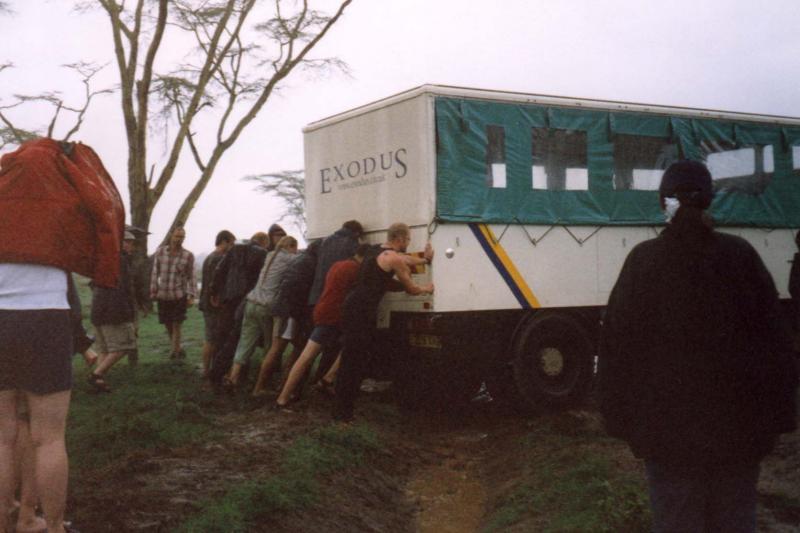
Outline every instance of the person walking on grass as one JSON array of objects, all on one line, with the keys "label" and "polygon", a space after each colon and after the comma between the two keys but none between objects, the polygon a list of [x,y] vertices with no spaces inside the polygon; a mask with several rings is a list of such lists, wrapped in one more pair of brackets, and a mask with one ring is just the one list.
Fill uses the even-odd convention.
[{"label": "person walking on grass", "polygon": [[[341,348],[341,308],[346,297],[355,283],[361,263],[370,248],[370,244],[360,244],[351,258],[335,262],[328,271],[322,292],[315,306],[313,316],[314,328],[300,356],[292,367],[276,403],[279,408],[286,406],[293,399],[298,386],[307,373],[315,358],[323,351],[338,355]],[[320,388],[329,393],[333,390],[333,383],[322,378],[318,384]]]},{"label": "person walking on grass", "polygon": [[92,285],[92,298],[91,321],[95,329],[99,359],[97,367],[89,374],[88,382],[96,392],[109,392],[112,390],[104,378],[106,374],[120,359],[137,351],[137,338],[136,313],[137,307],[136,296],[131,269],[130,255],[136,237],[130,232],[126,230],[120,260],[120,277],[117,287],[107,288]]},{"label": "person walking on grass", "polygon": [[659,190],[661,207],[667,215],[668,225],[658,237],[639,244],[630,251],[608,301],[603,323],[598,372],[601,410],[608,433],[627,442],[634,454],[645,462],[655,532],[701,531],[753,533],[756,529],[757,484],[760,460],[774,447],[778,434],[795,430],[797,377],[786,334],[782,329],[776,288],[758,253],[742,238],[714,231],[706,212],[712,201],[712,178],[704,164],[693,161],[682,161],[672,164],[663,175]]},{"label": "person walking on grass", "polygon": [[333,415],[334,420],[344,422],[352,420],[355,399],[363,379],[367,376],[376,343],[378,306],[385,292],[396,287],[412,295],[433,294],[434,287],[432,283],[420,286],[412,280],[409,265],[429,263],[433,260],[433,250],[428,242],[423,258],[404,255],[411,241],[410,227],[403,223],[396,223],[389,226],[386,242],[365,258],[361,266],[353,290],[346,296],[342,309],[343,348],[341,354],[341,365],[337,376]]},{"label": "person walking on grass", "polygon": [[204,341],[202,351],[203,377],[207,378],[209,374],[213,352],[219,344],[219,325],[221,309],[218,305],[212,304],[210,287],[212,278],[216,268],[227,252],[235,243],[235,237],[229,230],[222,230],[217,235],[215,241],[215,248],[205,259],[202,266],[201,289],[197,308],[203,313],[204,323]]},{"label": "person walking on grass", "polygon": [[272,339],[279,335],[280,321],[274,321],[271,310],[271,305],[275,297],[284,273],[292,259],[297,252],[297,240],[290,236],[284,236],[278,242],[274,250],[268,253],[256,285],[247,295],[243,321],[240,336],[234,357],[234,361],[229,378],[229,383],[234,387],[238,386],[242,367],[248,363],[259,340],[262,339],[268,351]]},{"label": "person walking on grass", "polygon": [[170,339],[171,350],[170,359],[184,359],[186,354],[181,345],[181,336],[182,324],[186,318],[187,308],[193,304],[195,298],[196,286],[194,267],[194,255],[182,247],[186,234],[184,228],[179,226],[172,231],[168,244],[158,248],[154,256],[153,266],[150,282],[150,298],[157,300],[159,322],[164,325]]}]

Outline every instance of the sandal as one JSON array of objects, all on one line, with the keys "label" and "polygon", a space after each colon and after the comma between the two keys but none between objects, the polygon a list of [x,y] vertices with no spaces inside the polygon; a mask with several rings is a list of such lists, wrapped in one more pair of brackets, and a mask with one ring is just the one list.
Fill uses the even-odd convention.
[{"label": "sandal", "polygon": [[111,392],[111,388],[101,375],[92,373],[87,377],[88,384],[94,388],[96,392],[104,392],[109,393]]}]

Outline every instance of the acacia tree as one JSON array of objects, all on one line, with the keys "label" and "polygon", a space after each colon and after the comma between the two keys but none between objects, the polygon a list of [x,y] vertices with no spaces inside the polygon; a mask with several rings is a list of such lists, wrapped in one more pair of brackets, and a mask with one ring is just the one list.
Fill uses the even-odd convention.
[{"label": "acacia tree", "polygon": [[290,219],[304,235],[306,228],[304,170],[286,170],[274,173],[248,176],[242,179],[256,183],[256,191],[276,196],[284,202],[286,207],[278,221]]},{"label": "acacia tree", "polygon": [[[28,140],[39,137],[54,137],[58,121],[66,115],[71,115],[74,121],[64,134],[58,135],[61,140],[68,141],[81,127],[92,100],[99,95],[111,92],[110,89],[92,90],[92,80],[102,67],[92,63],[81,62],[61,66],[72,71],[79,76],[84,88],[84,99],[80,105],[71,105],[66,102],[61,92],[44,92],[32,95],[26,94],[16,94],[8,101],[0,99],[0,150],[23,143]],[[31,113],[31,106],[43,106],[50,109],[50,117],[47,124],[39,127],[19,127],[17,119],[26,119]],[[0,67],[0,73],[14,67],[13,63],[2,63]],[[0,2],[0,13],[8,7]],[[24,121],[29,124],[29,119]]]},{"label": "acacia tree", "polygon": [[[128,147],[128,181],[132,224],[147,231],[153,211],[173,177],[181,157],[188,152],[197,168],[196,180],[175,214],[170,230],[184,223],[213,175],[220,161],[262,109],[282,81],[299,67],[322,69],[345,68],[337,58],[312,59],[307,56],[339,19],[352,0],[341,0],[331,16],[312,9],[308,0],[274,0],[267,2],[252,0],[134,0],[95,0],[78,5],[83,9],[100,6],[108,16],[120,80],[120,95]],[[175,125],[175,131],[168,139],[166,160],[158,166],[151,161],[148,151],[150,119]],[[171,44],[189,38],[193,43],[193,52],[166,72],[156,73],[157,58],[164,54],[165,34],[172,31]],[[206,130],[213,123],[213,141],[195,135],[199,121]]]}]

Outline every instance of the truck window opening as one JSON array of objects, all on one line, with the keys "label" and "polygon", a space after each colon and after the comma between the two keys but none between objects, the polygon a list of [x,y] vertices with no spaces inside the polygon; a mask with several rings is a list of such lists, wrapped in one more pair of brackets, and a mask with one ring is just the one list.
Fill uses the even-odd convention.
[{"label": "truck window opening", "polygon": [[487,150],[486,154],[487,160],[487,181],[489,186],[493,188],[506,188],[507,183],[506,174],[505,132],[503,126],[491,125],[486,126],[487,140]]},{"label": "truck window opening", "polygon": [[588,165],[586,132],[580,131],[549,128],[532,128],[532,188],[536,190],[588,190]]},{"label": "truck window opening", "polygon": [[800,146],[792,146],[792,168],[796,171],[800,171]]},{"label": "truck window opening", "polygon": [[614,175],[613,182],[615,190],[658,190],[659,184],[664,171],[670,164],[679,159],[679,152],[678,145],[668,138],[639,135],[615,134],[613,139],[614,151]]},{"label": "truck window opening", "polygon": [[700,144],[705,156],[706,162],[715,182],[715,189],[719,191],[728,190],[734,190],[755,195],[761,194],[767,186],[774,171],[773,145],[738,146],[728,142],[720,142],[714,143],[704,142]]}]

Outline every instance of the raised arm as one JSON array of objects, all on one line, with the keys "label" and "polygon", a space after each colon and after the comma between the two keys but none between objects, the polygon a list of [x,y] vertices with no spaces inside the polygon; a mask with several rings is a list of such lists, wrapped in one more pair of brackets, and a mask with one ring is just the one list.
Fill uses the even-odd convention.
[{"label": "raised arm", "polygon": [[431,264],[433,259],[434,253],[433,249],[429,241],[425,247],[422,258],[415,255],[407,255],[405,254],[401,256],[404,260],[407,265],[412,266],[420,265],[425,264]]},{"label": "raised arm", "polygon": [[412,280],[410,270],[405,258],[395,252],[384,252],[385,256],[384,263],[391,268],[406,293],[413,295],[428,294],[432,294],[434,289],[432,282],[425,285],[418,285]]}]

